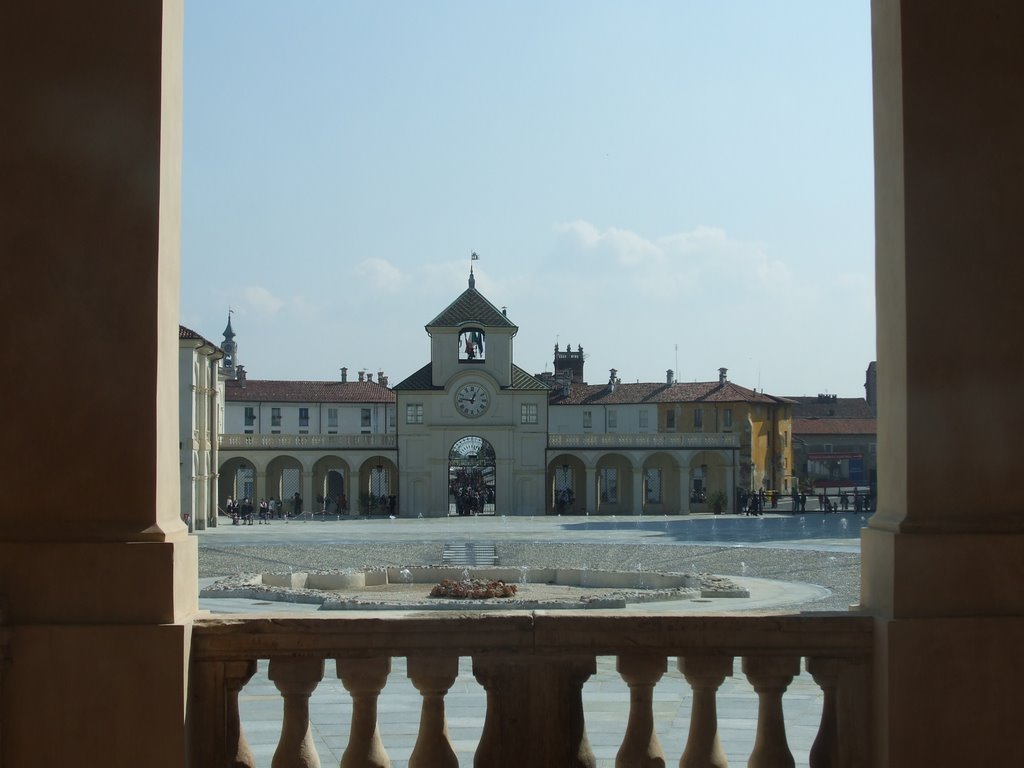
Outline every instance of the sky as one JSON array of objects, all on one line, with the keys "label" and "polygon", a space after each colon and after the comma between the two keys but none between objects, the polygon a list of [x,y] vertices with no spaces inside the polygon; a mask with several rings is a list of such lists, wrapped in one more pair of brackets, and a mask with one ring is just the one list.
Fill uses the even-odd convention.
[{"label": "sky", "polygon": [[231,308],[239,360],[253,379],[335,380],[340,370],[385,372],[394,385],[430,361],[426,325],[465,290],[472,261],[477,289],[517,325],[514,361],[531,374],[551,370],[554,345],[584,347],[587,381],[603,384],[614,367],[623,382],[664,380],[668,368],[682,381],[712,381],[724,366],[732,382],[772,394],[862,396],[866,367],[875,357],[873,180],[869,3],[863,0],[496,1],[203,0],[186,5],[181,323],[219,343]]}]

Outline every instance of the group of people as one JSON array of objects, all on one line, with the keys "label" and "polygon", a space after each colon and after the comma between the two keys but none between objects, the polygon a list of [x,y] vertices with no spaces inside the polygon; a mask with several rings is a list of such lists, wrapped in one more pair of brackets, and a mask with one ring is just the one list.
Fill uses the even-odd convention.
[{"label": "group of people", "polygon": [[[845,490],[841,490],[837,497],[829,497],[825,491],[818,494],[819,510],[826,513],[848,512],[851,508],[858,513],[870,513],[873,509],[871,496],[862,492],[858,489],[854,489],[852,496]],[[806,512],[806,493],[792,489],[793,513]]]},{"label": "group of people", "polygon": [[[283,501],[274,497],[269,499],[261,498],[258,504],[254,504],[253,500],[249,498],[235,499],[228,497],[225,506],[225,511],[232,521],[232,525],[252,525],[256,522],[269,525],[273,518],[284,519],[286,515]],[[287,517],[302,515],[302,499],[300,493],[295,493],[292,502],[292,514]]]}]

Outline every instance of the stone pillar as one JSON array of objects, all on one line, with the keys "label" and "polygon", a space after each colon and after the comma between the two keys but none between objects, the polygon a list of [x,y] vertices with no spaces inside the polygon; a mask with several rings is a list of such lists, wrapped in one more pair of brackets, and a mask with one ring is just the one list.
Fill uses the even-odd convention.
[{"label": "stone pillar", "polygon": [[632,503],[631,514],[638,515],[643,514],[644,504],[644,494],[643,467],[632,467],[632,478],[633,482],[632,495]]},{"label": "stone pillar", "polygon": [[300,479],[300,484],[303,501],[303,511],[315,513],[322,510],[322,503],[318,504],[316,500],[317,495],[314,491],[313,478],[313,470],[303,465],[301,472]]},{"label": "stone pillar", "polygon": [[[17,355],[16,370],[3,382],[10,409],[1,464],[28,489],[50,481],[53,466],[61,467],[61,486],[73,490],[77,503],[68,504],[63,493],[44,493],[30,516],[16,504],[0,510],[0,605],[12,636],[11,661],[3,677],[3,759],[5,765],[137,765],[179,767],[186,763],[186,710],[191,620],[197,608],[197,546],[179,517],[178,352],[182,0],[58,0],[45,4],[15,0],[4,5],[0,26],[0,90],[5,95],[0,117],[0,184],[5,188],[0,213],[0,250],[18,269],[0,288],[0,344]],[[39,417],[63,405],[61,439],[39,426]],[[52,351],[61,350],[59,372]]]},{"label": "stone pillar", "polygon": [[267,472],[255,468],[254,475],[253,500],[254,504],[258,504],[260,498],[268,498],[273,495],[276,499],[281,497],[276,491],[272,494],[268,487]]},{"label": "stone pillar", "polygon": [[862,537],[862,607],[875,616],[873,766],[1024,764],[1024,746],[1019,737],[1019,707],[1024,675],[1015,660],[1024,641],[1024,519],[1016,450],[1024,425],[1024,413],[1016,406],[1024,371],[1019,339],[1021,287],[1024,282],[1024,186],[1020,183],[1024,157],[1024,50],[1019,41],[1024,5],[988,0],[972,3],[923,0],[875,0],[872,5],[876,199],[876,264],[878,332],[879,504]]},{"label": "stone pillar", "polygon": [[[736,511],[735,502],[736,493],[735,468],[730,462],[725,469],[725,493],[727,498],[727,502],[725,512],[730,513]],[[731,454],[728,459],[732,460]]]},{"label": "stone pillar", "polygon": [[592,467],[585,467],[584,510],[589,513],[595,513],[599,512],[599,508],[600,490],[597,485],[597,469]]},{"label": "stone pillar", "polygon": [[587,738],[582,700],[582,686],[597,668],[594,657],[563,656],[555,657],[512,657],[481,655],[473,658],[473,674],[487,692],[486,720],[474,760],[474,766],[493,768],[518,768],[522,766],[565,766],[569,768],[595,768],[596,761]]},{"label": "stone pillar", "polygon": [[681,464],[679,468],[679,478],[678,482],[680,499],[679,514],[686,515],[690,515],[690,488],[689,479],[690,469],[688,461],[686,464]]}]

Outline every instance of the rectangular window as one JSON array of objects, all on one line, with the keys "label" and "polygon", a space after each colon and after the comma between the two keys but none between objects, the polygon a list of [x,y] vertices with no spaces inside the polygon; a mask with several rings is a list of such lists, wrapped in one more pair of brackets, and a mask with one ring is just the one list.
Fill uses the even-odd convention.
[{"label": "rectangular window", "polygon": [[396,424],[396,410],[389,410],[388,415],[388,425],[391,430],[394,431]]},{"label": "rectangular window", "polygon": [[327,417],[327,424],[328,428],[338,429],[338,408],[328,408]]},{"label": "rectangular window", "polygon": [[661,469],[650,468],[646,470],[646,499],[647,503],[661,504],[662,500],[662,486]]},{"label": "rectangular window", "polygon": [[868,447],[869,451],[869,454],[873,456],[876,455],[877,449],[877,444],[875,443],[869,443]]},{"label": "rectangular window", "polygon": [[254,407],[245,407],[244,412],[244,426],[251,427],[255,425],[255,411]]},{"label": "rectangular window", "polygon": [[371,426],[371,419],[372,417],[370,408],[361,408],[361,429],[362,433],[369,433]]},{"label": "rectangular window", "polygon": [[693,426],[695,431],[702,431],[703,427],[703,408],[696,408],[693,412]]},{"label": "rectangular window", "polygon": [[583,429],[592,429],[592,411],[586,410],[583,413]]},{"label": "rectangular window", "polygon": [[617,429],[617,412],[614,410],[608,410],[607,415],[607,422],[608,429]]},{"label": "rectangular window", "polygon": [[281,427],[281,408],[277,407],[273,407],[271,410],[271,427]]},{"label": "rectangular window", "polygon": [[648,411],[642,409],[639,413],[639,426],[642,430],[648,428]]},{"label": "rectangular window", "polygon": [[538,405],[531,403],[521,404],[521,424],[538,424]]},{"label": "rectangular window", "polygon": [[666,430],[674,431],[676,427],[676,418],[675,409],[671,408],[666,411]]},{"label": "rectangular window", "polygon": [[733,425],[733,413],[731,408],[726,408],[723,412],[723,429],[731,429]]},{"label": "rectangular window", "polygon": [[406,424],[424,424],[424,409],[423,404],[407,404],[406,409]]},{"label": "rectangular window", "polygon": [[309,407],[299,407],[299,427],[309,427]]},{"label": "rectangular window", "polygon": [[612,503],[618,503],[617,472],[616,468],[603,468],[599,470],[600,496],[601,502]]}]

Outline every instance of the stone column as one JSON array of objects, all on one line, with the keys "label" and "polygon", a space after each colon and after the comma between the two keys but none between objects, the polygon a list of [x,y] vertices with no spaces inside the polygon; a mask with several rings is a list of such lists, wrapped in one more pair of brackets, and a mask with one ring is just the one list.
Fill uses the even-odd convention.
[{"label": "stone column", "polygon": [[600,497],[597,485],[597,469],[592,467],[585,468],[584,508],[586,512],[595,513],[599,512],[599,501]]},{"label": "stone column", "polygon": [[1024,426],[1024,412],[1017,406],[1024,369],[1019,340],[1021,288],[1024,283],[1024,186],[1020,183],[1024,157],[1024,48],[1020,42],[1024,5],[984,0],[974,3],[921,0],[875,0],[872,5],[876,200],[876,265],[878,334],[879,502],[862,539],[862,607],[877,618],[874,663],[874,756],[875,766],[1024,764],[1024,747],[1019,737],[1019,706],[1024,674],[1013,662],[1024,642],[1024,519],[1016,449]]},{"label": "stone column", "polygon": [[[0,345],[16,352],[17,366],[3,383],[10,410],[1,465],[27,489],[41,485],[53,466],[61,467],[61,487],[73,489],[76,504],[60,493],[43,494],[30,514],[15,503],[0,511],[0,603],[12,637],[12,660],[4,675],[3,754],[5,765],[137,765],[177,767],[186,764],[186,710],[191,620],[197,608],[197,547],[180,518],[178,450],[178,349],[182,0],[111,0],[103,2],[13,0],[4,4],[0,25],[1,167],[0,250],[17,268],[17,279],[3,280],[0,289]],[[39,417],[63,405],[61,439],[39,426]],[[54,368],[53,351],[60,350],[59,372]]]},{"label": "stone column", "polygon": [[281,498],[277,492],[270,494],[270,490],[268,487],[267,472],[257,468],[254,471],[253,501],[257,506],[260,498],[267,498],[271,495],[277,498]]},{"label": "stone column", "polygon": [[680,499],[679,515],[690,515],[690,485],[689,480],[690,468],[688,460],[685,464],[680,463],[679,472],[679,482],[678,480]]},{"label": "stone column", "polygon": [[643,467],[632,467],[632,478],[633,482],[632,495],[632,505],[631,514],[638,515],[643,514],[644,502],[644,498]]}]

